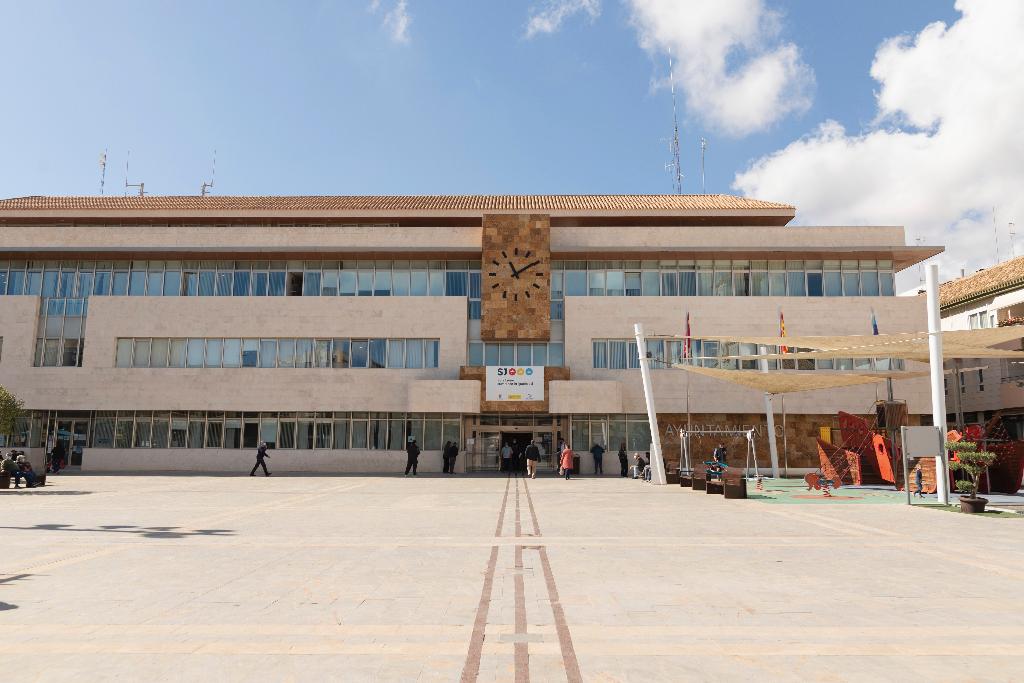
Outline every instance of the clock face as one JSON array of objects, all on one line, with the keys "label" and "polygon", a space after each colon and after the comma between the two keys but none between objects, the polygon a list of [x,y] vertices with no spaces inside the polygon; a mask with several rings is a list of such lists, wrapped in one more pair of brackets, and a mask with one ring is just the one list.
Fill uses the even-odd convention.
[{"label": "clock face", "polygon": [[519,302],[521,297],[526,301],[536,295],[542,293],[542,284],[546,275],[542,268],[542,262],[531,250],[525,250],[521,254],[519,247],[514,247],[511,254],[504,250],[501,251],[501,259],[492,259],[486,269],[490,289],[501,291],[501,299]]}]

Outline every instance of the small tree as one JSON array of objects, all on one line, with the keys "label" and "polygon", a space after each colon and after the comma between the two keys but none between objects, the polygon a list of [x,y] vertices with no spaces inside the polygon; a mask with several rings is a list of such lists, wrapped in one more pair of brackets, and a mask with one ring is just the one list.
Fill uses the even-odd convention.
[{"label": "small tree", "polygon": [[956,484],[959,490],[969,494],[969,498],[977,498],[980,484],[981,476],[996,457],[994,453],[978,450],[976,442],[967,441],[947,442],[946,446],[948,450],[953,450],[957,459],[949,462],[949,470],[963,472],[968,479],[957,479]]},{"label": "small tree", "polygon": [[2,386],[0,386],[0,436],[13,434],[16,428],[17,420],[25,414],[23,401]]}]

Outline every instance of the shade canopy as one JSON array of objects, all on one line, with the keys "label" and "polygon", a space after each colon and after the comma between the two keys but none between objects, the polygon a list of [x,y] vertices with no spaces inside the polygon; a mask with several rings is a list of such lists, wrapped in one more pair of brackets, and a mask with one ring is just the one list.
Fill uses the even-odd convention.
[{"label": "shade canopy", "polygon": [[[710,377],[771,394],[779,394],[880,383],[885,381],[886,373],[857,373],[839,374],[819,372],[809,373],[778,371],[766,373],[748,370],[725,370],[677,363],[674,367],[696,374]],[[900,373],[900,378],[908,378],[907,375],[921,376],[921,373]]]}]

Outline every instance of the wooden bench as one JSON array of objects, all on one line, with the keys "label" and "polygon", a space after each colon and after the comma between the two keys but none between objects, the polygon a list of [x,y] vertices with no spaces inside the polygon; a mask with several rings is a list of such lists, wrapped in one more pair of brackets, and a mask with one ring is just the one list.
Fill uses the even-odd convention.
[{"label": "wooden bench", "polygon": [[692,487],[693,477],[693,472],[689,470],[685,470],[681,468],[677,470],[677,475],[680,487]]},{"label": "wooden bench", "polygon": [[691,477],[691,485],[693,490],[706,490],[707,484],[707,473],[706,466],[702,463],[697,463],[694,468]]},{"label": "wooden bench", "polygon": [[721,482],[723,487],[723,494],[726,499],[747,499],[747,490],[746,481],[743,471],[737,468],[726,468],[722,474]]},{"label": "wooden bench", "polygon": [[724,485],[722,479],[708,479],[706,482],[705,492],[708,494],[715,494],[720,495],[724,493]]}]

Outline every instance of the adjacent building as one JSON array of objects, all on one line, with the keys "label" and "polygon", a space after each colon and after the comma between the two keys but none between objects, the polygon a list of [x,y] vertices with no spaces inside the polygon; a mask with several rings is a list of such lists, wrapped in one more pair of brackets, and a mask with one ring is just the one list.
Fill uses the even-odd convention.
[{"label": "adjacent building", "polygon": [[[965,424],[977,423],[983,424],[997,412],[1001,414],[1003,424],[1013,438],[1024,439],[1024,363],[1008,359],[964,359],[958,362],[960,371],[947,374],[946,387],[948,423],[954,426],[960,417]],[[943,330],[962,330],[1019,325],[1024,323],[1024,257],[1018,257],[997,265],[945,283],[940,286],[940,308]],[[1021,350],[1023,346],[1018,342],[1001,345],[1007,349]],[[947,361],[947,370],[954,370],[954,364]]]},{"label": "adjacent building", "polygon": [[[440,448],[448,440],[459,444],[458,470],[495,468],[503,441],[518,447],[536,438],[550,455],[562,438],[583,453],[597,442],[609,450],[646,451],[650,439],[632,325],[639,321],[653,335],[683,335],[688,321],[694,341],[687,355],[682,339],[648,340],[656,402],[667,461],[679,460],[679,426],[756,427],[763,466],[768,454],[762,395],[670,367],[679,361],[758,372],[755,363],[724,358],[754,350],[702,339],[701,335],[778,335],[781,313],[789,335],[871,334],[873,317],[882,333],[924,330],[927,318],[921,298],[894,296],[894,275],[942,250],[906,244],[902,227],[793,227],[794,206],[725,195],[505,195],[495,196],[138,197],[27,197],[0,201],[0,383],[24,399],[30,413],[7,440],[39,456],[49,437],[62,440],[82,470],[245,470],[260,439],[269,442],[277,469],[352,472],[396,471],[404,465],[404,445],[414,437],[424,450],[422,468],[440,470]],[[793,394],[775,403],[780,452],[791,471],[818,465],[814,439],[841,411],[868,413],[885,385]],[[792,372],[888,370],[903,367],[886,359],[781,361]],[[896,381],[896,392],[915,417],[930,410],[927,379]]]}]

